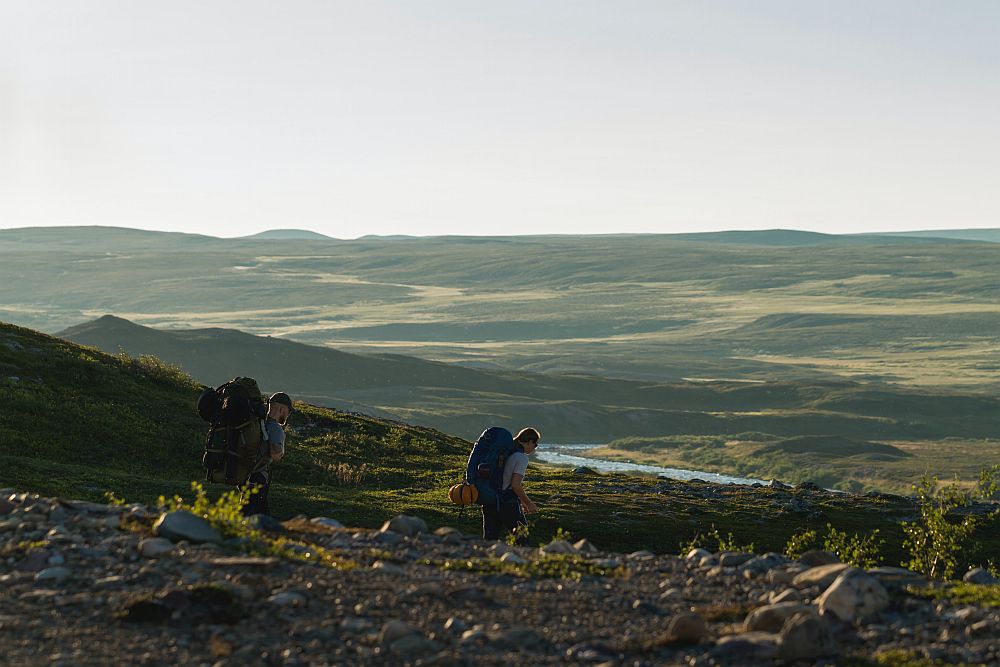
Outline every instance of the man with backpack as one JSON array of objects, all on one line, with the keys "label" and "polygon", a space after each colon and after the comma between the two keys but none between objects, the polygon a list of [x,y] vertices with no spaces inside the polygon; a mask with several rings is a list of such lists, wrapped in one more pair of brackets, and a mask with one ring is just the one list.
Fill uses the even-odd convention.
[{"label": "man with backpack", "polygon": [[244,514],[248,516],[256,514],[270,515],[268,496],[271,478],[270,464],[280,460],[284,454],[285,433],[283,428],[293,409],[290,397],[285,392],[276,392],[268,399],[268,411],[264,424],[266,439],[261,441],[256,463],[243,490],[250,491],[249,501],[244,508]]},{"label": "man with backpack", "polygon": [[[499,502],[495,503],[487,502],[483,503],[483,540],[498,540],[504,531],[516,532],[519,527],[528,525],[524,514],[535,514],[539,509],[525,492],[522,483],[529,461],[528,456],[537,449],[540,438],[540,433],[536,429],[528,427],[521,430],[514,438],[514,449],[504,462],[502,482],[500,487]],[[527,537],[521,537],[518,541],[524,541]]]}]

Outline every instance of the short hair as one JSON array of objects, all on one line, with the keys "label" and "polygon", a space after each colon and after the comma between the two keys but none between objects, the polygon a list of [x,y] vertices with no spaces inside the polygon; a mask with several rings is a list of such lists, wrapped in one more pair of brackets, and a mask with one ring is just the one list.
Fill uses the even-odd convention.
[{"label": "short hair", "polygon": [[529,427],[520,430],[514,438],[516,442],[540,442],[540,434],[536,429]]}]

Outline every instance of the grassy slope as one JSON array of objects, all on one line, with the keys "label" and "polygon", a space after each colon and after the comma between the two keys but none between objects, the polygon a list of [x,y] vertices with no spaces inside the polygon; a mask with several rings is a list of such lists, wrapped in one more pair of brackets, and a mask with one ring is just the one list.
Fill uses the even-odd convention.
[{"label": "grassy slope", "polygon": [[[919,391],[842,382],[694,383],[650,383],[575,375],[517,373],[467,368],[394,355],[364,356],[223,329],[161,331],[113,317],[104,317],[63,332],[64,337],[111,352],[122,349],[134,356],[148,353],[177,365],[205,383],[218,384],[237,368],[271,387],[279,387],[310,403],[355,408],[473,438],[485,421],[506,423],[512,418],[537,425],[550,441],[596,443],[623,437],[641,437],[633,446],[603,451],[608,455],[670,465],[795,481],[813,480],[828,486],[906,491],[926,469],[973,480],[979,474],[973,462],[1000,455],[1000,444],[988,439],[997,434],[1000,400],[980,395]],[[907,447],[896,456],[882,456],[894,446],[872,443],[863,452],[850,444],[876,437]],[[780,442],[807,435],[820,446],[795,450]]]},{"label": "grassy slope", "polygon": [[[115,357],[25,329],[0,324],[0,371],[5,409],[0,415],[0,483],[43,493],[99,499],[106,489],[133,500],[150,501],[160,494],[185,493],[191,480],[201,478],[199,462],[203,426],[192,409],[198,388],[182,374],[160,362]],[[851,533],[879,527],[891,542],[886,552],[889,563],[899,562],[900,533],[895,520],[913,512],[910,505],[883,498],[798,494],[812,504],[807,512],[783,510],[773,490],[663,483],[620,476],[577,476],[568,471],[537,466],[531,469],[528,488],[545,510],[533,528],[533,540],[543,541],[560,526],[611,549],[676,551],[678,544],[713,525],[760,549],[778,549],[795,529],[832,524]],[[272,499],[277,515],[285,517],[300,513],[332,516],[354,525],[375,526],[396,512],[416,512],[433,525],[456,525],[471,533],[477,530],[476,511],[459,518],[444,500],[446,488],[460,476],[469,443],[429,429],[303,405],[290,434],[287,459],[276,467]],[[366,464],[370,471],[360,485],[337,485],[330,468],[345,464],[355,469]],[[1000,547],[993,527],[984,532],[985,546],[968,557],[980,562]]]}]

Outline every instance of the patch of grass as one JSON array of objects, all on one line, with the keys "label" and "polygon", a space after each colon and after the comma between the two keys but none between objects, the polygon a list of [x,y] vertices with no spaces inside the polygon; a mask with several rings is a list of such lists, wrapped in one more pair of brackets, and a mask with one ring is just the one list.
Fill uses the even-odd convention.
[{"label": "patch of grass", "polygon": [[923,588],[910,588],[910,592],[914,596],[940,600],[947,600],[964,604],[974,604],[979,606],[1000,607],[1000,584],[984,585],[965,583],[956,583],[939,587]]},{"label": "patch of grass", "polygon": [[431,560],[420,561],[424,564],[431,565],[446,570],[458,570],[494,574],[507,574],[527,578],[552,578],[578,580],[585,576],[600,577],[621,576],[622,569],[597,566],[593,561],[572,554],[546,554],[537,558],[529,559],[524,563],[516,563],[494,559],[470,559],[435,561]]}]

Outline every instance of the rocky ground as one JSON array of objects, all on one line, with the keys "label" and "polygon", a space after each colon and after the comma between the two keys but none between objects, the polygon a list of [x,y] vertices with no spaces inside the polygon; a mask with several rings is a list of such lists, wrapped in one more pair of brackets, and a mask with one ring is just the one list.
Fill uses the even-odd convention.
[{"label": "rocky ground", "polygon": [[[718,553],[697,550],[685,555],[605,553],[589,542],[555,541],[543,548],[515,547],[473,539],[447,527],[430,533],[418,517],[397,517],[378,530],[345,528],[333,519],[301,517],[281,524],[261,518],[254,525],[265,534],[226,538],[198,517],[182,511],[164,514],[142,505],[120,506],[47,498],[1,490],[0,497],[0,659],[3,664],[104,665],[108,664],[279,665],[375,664],[482,665],[591,663],[612,665],[837,664],[854,659],[890,664],[906,655],[949,663],[1000,664],[1000,610],[931,599],[916,590],[928,585],[919,575],[892,567],[863,571],[839,563],[827,552],[811,552],[794,561],[778,554]],[[985,584],[995,580],[982,570],[971,576]]]}]

